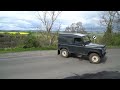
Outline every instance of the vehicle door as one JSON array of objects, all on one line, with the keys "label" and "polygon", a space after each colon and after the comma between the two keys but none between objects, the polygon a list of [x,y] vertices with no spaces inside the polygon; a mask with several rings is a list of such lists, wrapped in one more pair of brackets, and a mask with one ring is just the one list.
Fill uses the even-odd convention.
[{"label": "vehicle door", "polygon": [[83,54],[84,52],[84,46],[83,39],[80,37],[75,37],[74,39],[74,43],[73,47],[74,53],[79,54]]}]

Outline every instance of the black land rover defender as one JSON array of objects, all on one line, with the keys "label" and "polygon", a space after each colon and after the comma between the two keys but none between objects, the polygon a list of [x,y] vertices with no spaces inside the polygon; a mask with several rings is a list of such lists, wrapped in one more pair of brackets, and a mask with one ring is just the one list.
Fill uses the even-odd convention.
[{"label": "black land rover defender", "polygon": [[61,34],[63,33],[59,34],[58,41],[58,55],[60,54],[62,56],[67,58],[69,55],[73,54],[77,55],[88,56],[89,58],[89,60],[90,62],[95,64],[100,63],[102,57],[103,58],[105,56],[106,52],[106,46],[104,45],[102,45],[91,43],[90,38],[89,39],[88,35],[84,34],[80,34],[74,33],[75,34],[65,33]]}]

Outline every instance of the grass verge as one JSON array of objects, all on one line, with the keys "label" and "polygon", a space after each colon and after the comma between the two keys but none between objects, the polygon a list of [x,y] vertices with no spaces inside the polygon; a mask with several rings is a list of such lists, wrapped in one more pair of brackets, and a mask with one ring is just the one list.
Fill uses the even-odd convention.
[{"label": "grass verge", "polygon": [[[45,47],[37,48],[25,48],[27,49],[23,48],[8,48],[0,49],[0,54],[7,53],[18,52],[31,51],[45,50],[57,50],[57,47],[53,46],[49,47]],[[120,46],[107,46],[107,49],[115,49],[120,48]]]},{"label": "grass verge", "polygon": [[115,49],[120,48],[120,46],[107,46],[108,49]]},{"label": "grass verge", "polygon": [[46,50],[57,50],[57,48],[55,47],[44,47],[40,48],[25,48],[27,49],[23,48],[8,48],[0,49],[0,54],[7,53],[18,52],[31,51]]}]

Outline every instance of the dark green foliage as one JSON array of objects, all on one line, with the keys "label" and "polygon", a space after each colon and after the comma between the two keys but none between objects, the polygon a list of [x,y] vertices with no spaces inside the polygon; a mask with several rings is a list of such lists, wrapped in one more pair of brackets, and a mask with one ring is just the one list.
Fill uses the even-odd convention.
[{"label": "dark green foliage", "polygon": [[102,44],[106,44],[108,46],[120,46],[120,33],[118,32],[119,33],[112,32],[112,28],[107,28],[106,32],[105,32],[103,37],[101,41]]},{"label": "dark green foliage", "polygon": [[[51,45],[49,43],[49,39],[47,39],[50,37],[45,33],[39,32],[41,33],[37,32],[39,33],[30,33],[27,37],[25,41],[25,44],[23,48],[30,48],[35,47],[36,48],[40,48],[47,47],[45,48],[53,46],[57,46],[57,41],[56,43],[57,39],[57,35],[52,34],[54,35],[54,38],[52,38],[52,42],[53,41]],[[47,38],[45,37],[49,37]]]},{"label": "dark green foliage", "polygon": [[[56,33],[51,34],[54,36],[54,37],[52,41],[52,45],[49,44],[49,39],[45,38],[47,37],[49,38],[46,33],[38,32],[36,33],[32,32],[31,31],[29,35],[22,35],[18,33],[16,34],[10,34],[6,32],[5,34],[0,34],[0,52],[6,51],[5,52],[19,51],[40,50],[56,50],[57,48],[57,44],[58,34]],[[97,36],[97,40],[96,38],[95,43],[104,44],[106,44],[108,46],[120,46],[120,33],[113,33],[113,32],[111,33],[105,32],[103,36],[103,34],[98,35],[100,34],[94,34]],[[95,41],[91,38],[91,41],[93,42]],[[90,34],[90,37],[94,36],[91,34]]]},{"label": "dark green foliage", "polygon": [[111,45],[112,37],[113,31],[112,33],[112,28],[111,27],[107,27],[107,29],[105,33],[104,34],[103,39],[103,43],[105,43],[107,45]]},{"label": "dark green foliage", "polygon": [[34,48],[38,47],[41,47],[40,44],[37,39],[36,36],[35,36],[31,34],[29,34],[26,39],[25,42],[25,44],[23,48],[29,48],[36,47]]},{"label": "dark green foliage", "polygon": [[112,35],[111,46],[120,46],[120,33],[115,33]]},{"label": "dark green foliage", "polygon": [[[106,46],[120,46],[120,33],[115,33],[109,34],[111,33],[106,34],[106,33],[102,36],[97,36],[96,43],[108,45]],[[92,41],[93,43],[93,40]]]},{"label": "dark green foliage", "polygon": [[1,32],[0,37],[0,49],[4,48],[9,49],[11,48],[12,51],[12,48],[25,48],[23,49],[30,48],[44,48],[51,49],[49,48],[53,49],[56,48],[57,44],[57,34],[53,34],[54,38],[52,38],[52,45],[49,45],[49,39],[46,39],[46,37],[50,38],[49,37],[46,33],[38,32],[29,32],[29,35],[21,35],[20,33],[14,34],[10,34],[6,32],[7,33],[2,34]]},{"label": "dark green foliage", "polygon": [[27,36],[21,35],[19,33],[15,35],[10,34],[6,33],[4,34],[0,34],[0,48],[12,48],[22,45],[24,42],[24,38]]}]

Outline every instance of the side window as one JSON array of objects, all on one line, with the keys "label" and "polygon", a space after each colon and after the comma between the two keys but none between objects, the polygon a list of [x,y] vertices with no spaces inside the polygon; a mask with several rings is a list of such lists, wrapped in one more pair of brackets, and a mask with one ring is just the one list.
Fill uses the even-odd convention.
[{"label": "side window", "polygon": [[66,39],[64,37],[60,37],[59,40],[60,43],[62,43],[66,42]]},{"label": "side window", "polygon": [[71,44],[72,44],[72,42],[73,38],[66,36],[67,37],[63,36],[65,37],[60,37],[59,40],[60,43]]},{"label": "side window", "polygon": [[82,43],[82,39],[80,38],[74,38],[74,42],[75,44],[79,44]]}]

